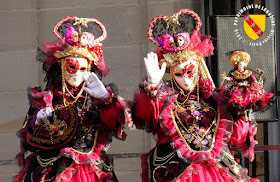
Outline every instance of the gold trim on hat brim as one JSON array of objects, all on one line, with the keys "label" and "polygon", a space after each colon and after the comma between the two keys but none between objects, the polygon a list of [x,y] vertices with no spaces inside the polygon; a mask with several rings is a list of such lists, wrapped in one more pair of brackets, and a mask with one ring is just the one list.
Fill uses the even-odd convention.
[{"label": "gold trim on hat brim", "polygon": [[94,52],[90,51],[86,48],[74,46],[70,46],[61,51],[57,51],[54,55],[55,57],[60,59],[63,58],[70,56],[80,57],[84,57],[88,59],[88,60],[92,62],[96,65],[97,61],[98,63],[98,58],[96,54]]},{"label": "gold trim on hat brim", "polygon": [[165,58],[161,59],[159,63],[162,64],[164,62],[168,63],[167,64],[167,68],[169,68],[186,61],[191,59],[194,60],[199,60],[204,57],[196,51],[185,51],[183,52],[170,52],[162,55]]}]

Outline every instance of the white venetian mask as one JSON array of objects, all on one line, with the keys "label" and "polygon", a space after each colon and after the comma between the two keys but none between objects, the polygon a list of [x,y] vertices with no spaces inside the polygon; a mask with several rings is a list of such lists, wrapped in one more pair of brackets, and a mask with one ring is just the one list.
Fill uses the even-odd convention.
[{"label": "white venetian mask", "polygon": [[84,81],[83,76],[83,75],[87,70],[88,66],[88,62],[85,58],[77,57],[66,57],[65,60],[65,79],[68,84],[74,87],[78,87]]},{"label": "white venetian mask", "polygon": [[197,62],[191,59],[191,60],[186,61],[175,66],[171,69],[173,76],[175,79],[175,80],[180,87],[186,91],[191,91],[194,89],[198,72],[198,66]]}]

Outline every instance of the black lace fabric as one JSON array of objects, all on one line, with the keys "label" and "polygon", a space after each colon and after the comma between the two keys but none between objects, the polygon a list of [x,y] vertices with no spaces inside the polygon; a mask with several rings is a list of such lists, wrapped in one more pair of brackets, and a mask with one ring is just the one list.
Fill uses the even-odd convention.
[{"label": "black lace fabric", "polygon": [[[88,21],[87,26],[81,26],[81,32],[88,32],[92,33],[95,37],[96,38],[97,38],[101,36],[103,32],[101,28],[97,23],[93,22],[89,22]],[[62,36],[64,36],[67,30],[68,26],[68,24],[71,24],[73,28],[74,27],[77,30],[79,30],[79,25],[75,25],[74,26],[75,22],[74,20],[69,20],[62,23],[58,29],[59,34]]]},{"label": "black lace fabric", "polygon": [[172,35],[176,33],[188,32],[191,35],[194,30],[196,26],[196,22],[194,18],[191,15],[183,14],[178,17],[178,21],[180,25],[174,24],[173,24],[170,26],[168,26],[166,21],[162,20],[155,23],[152,34],[155,39],[157,39],[157,37],[159,37],[163,35],[168,34]]}]

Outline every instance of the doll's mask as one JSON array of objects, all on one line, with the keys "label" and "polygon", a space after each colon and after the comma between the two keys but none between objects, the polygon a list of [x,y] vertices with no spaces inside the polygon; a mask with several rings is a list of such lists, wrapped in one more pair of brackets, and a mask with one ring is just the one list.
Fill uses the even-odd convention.
[{"label": "doll's mask", "polygon": [[194,89],[198,72],[198,63],[195,61],[191,59],[187,61],[186,61],[175,66],[171,69],[172,74],[175,79],[175,80],[180,87],[186,91],[191,91]]},{"label": "doll's mask", "polygon": [[174,35],[175,36],[175,40],[178,47],[186,48],[190,43],[190,35],[187,33],[182,33]]},{"label": "doll's mask", "polygon": [[244,61],[240,61],[238,64],[238,71],[242,72],[243,71],[244,71],[247,66],[247,63]]},{"label": "doll's mask", "polygon": [[87,70],[88,66],[88,62],[85,58],[77,57],[69,57],[65,58],[65,79],[68,84],[74,87],[78,87],[84,81],[83,76],[84,74]]}]

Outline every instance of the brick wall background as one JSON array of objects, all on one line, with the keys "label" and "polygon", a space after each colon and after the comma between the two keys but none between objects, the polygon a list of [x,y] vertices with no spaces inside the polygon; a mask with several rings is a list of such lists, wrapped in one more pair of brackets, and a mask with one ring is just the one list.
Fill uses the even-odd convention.
[{"label": "brick wall background", "polygon": [[[0,9],[0,21],[1,27],[0,40],[0,117],[0,181],[12,181],[12,177],[17,173],[18,169],[13,157],[19,152],[19,140],[15,133],[21,126],[28,108],[27,92],[26,91],[27,87],[44,86],[43,80],[42,65],[35,60],[37,47],[41,45],[42,40],[52,41],[56,39],[52,32],[54,25],[65,16],[89,17],[95,18],[102,22],[106,28],[108,33],[107,39],[103,42],[105,62],[111,66],[111,72],[103,81],[106,83],[115,82],[119,88],[120,94],[125,100],[131,100],[135,91],[138,90],[138,85],[142,80],[145,75],[143,60],[144,56],[155,48],[148,40],[146,34],[149,21],[154,17],[162,14],[171,15],[178,10],[184,8],[192,9],[201,15],[201,6],[200,1],[188,0],[72,0],[0,0],[1,4]],[[153,140],[150,135],[142,131],[132,130],[134,131],[126,131],[128,135],[127,140],[123,142],[114,140],[109,150],[110,154],[142,153],[148,151],[154,145]],[[141,170],[139,157],[124,158],[122,155],[118,155],[114,160],[114,165],[117,176],[121,182],[141,181],[140,174]]]}]

